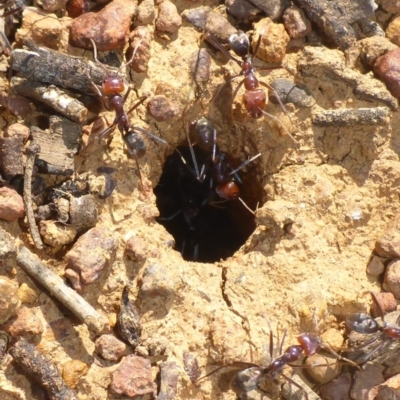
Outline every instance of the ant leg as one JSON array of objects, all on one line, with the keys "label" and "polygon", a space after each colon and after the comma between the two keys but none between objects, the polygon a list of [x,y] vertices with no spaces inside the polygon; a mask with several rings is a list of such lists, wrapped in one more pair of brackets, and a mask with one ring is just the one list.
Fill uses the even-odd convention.
[{"label": "ant leg", "polygon": [[327,344],[323,344],[321,348],[328,351],[329,352],[339,360],[340,360],[344,361],[353,366],[357,368],[357,369],[361,369],[359,365],[351,360],[345,357],[340,356],[332,347]]},{"label": "ant leg", "polygon": [[124,68],[130,65],[134,60],[135,55],[143,40],[143,37],[135,47],[133,51],[132,55],[129,61],[126,63],[120,66],[117,72],[118,74]]},{"label": "ant leg", "polygon": [[258,154],[245,161],[238,167],[230,172],[229,175],[234,175],[256,159],[261,156],[261,153],[258,153]]},{"label": "ant leg", "polygon": [[105,66],[98,60],[97,54],[97,47],[93,39],[90,39],[91,42],[93,47],[93,57],[95,61],[96,62],[101,65],[101,66],[109,75],[109,72]]},{"label": "ant leg", "polygon": [[[143,96],[139,98],[137,103],[132,106],[126,113],[128,116],[131,113],[147,99],[147,96]],[[128,90],[129,92],[130,90],[130,86]],[[124,102],[126,98],[124,96]]]},{"label": "ant leg", "polygon": [[283,130],[285,134],[285,135],[289,136],[293,142],[297,145],[300,143],[291,135],[291,134],[277,117],[265,111],[260,109],[260,110],[263,114],[276,122]]}]

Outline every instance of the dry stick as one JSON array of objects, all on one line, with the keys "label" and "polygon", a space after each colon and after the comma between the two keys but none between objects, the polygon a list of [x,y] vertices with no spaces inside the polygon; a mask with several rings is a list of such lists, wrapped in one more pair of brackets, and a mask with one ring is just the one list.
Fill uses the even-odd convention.
[{"label": "dry stick", "polygon": [[[38,257],[29,251],[23,244],[19,249],[16,259],[16,263],[29,275],[41,284],[76,316],[87,325],[89,329],[96,333],[104,332],[110,330],[108,319],[99,313],[84,299],[72,289],[64,284],[63,279],[49,269]],[[0,228],[1,233],[2,228]]]},{"label": "dry stick", "polygon": [[76,400],[78,399],[75,393],[68,387],[55,366],[50,360],[38,351],[34,345],[30,343],[25,339],[20,339],[15,345],[11,347],[9,351],[15,362],[20,366],[21,366],[26,375],[40,384],[46,391],[51,400]]},{"label": "dry stick", "polygon": [[37,227],[34,215],[32,204],[32,190],[31,185],[33,170],[34,165],[36,156],[40,151],[40,147],[37,142],[33,141],[26,149],[27,154],[24,177],[24,189],[23,196],[25,205],[25,209],[31,234],[35,247],[39,249],[43,249],[43,243],[40,236],[39,231]]},{"label": "dry stick", "polygon": [[17,77],[13,77],[11,81],[11,89],[13,94],[25,96],[41,102],[49,106],[62,115],[75,122],[82,124],[86,122],[88,111],[86,107],[78,100],[70,96],[65,92],[57,87],[50,85]]}]

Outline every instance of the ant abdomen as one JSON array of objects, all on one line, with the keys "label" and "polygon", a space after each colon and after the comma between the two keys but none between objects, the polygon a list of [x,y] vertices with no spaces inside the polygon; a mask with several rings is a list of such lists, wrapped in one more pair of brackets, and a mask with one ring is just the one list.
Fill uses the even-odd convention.
[{"label": "ant abdomen", "polygon": [[246,369],[235,374],[232,379],[230,383],[230,387],[232,391],[234,391],[238,396],[251,391],[257,389],[258,385],[261,383],[264,378],[264,369],[259,367],[251,367]]},{"label": "ant abdomen", "polygon": [[214,146],[215,137],[214,128],[211,124],[207,119],[203,117],[196,122],[194,126],[194,140],[199,147],[204,150],[210,153]]},{"label": "ant abdomen", "polygon": [[145,143],[138,133],[135,133],[137,132],[131,130],[126,134],[123,137],[125,143],[127,147],[129,154],[137,158],[140,158],[144,156],[146,152],[146,147]]}]

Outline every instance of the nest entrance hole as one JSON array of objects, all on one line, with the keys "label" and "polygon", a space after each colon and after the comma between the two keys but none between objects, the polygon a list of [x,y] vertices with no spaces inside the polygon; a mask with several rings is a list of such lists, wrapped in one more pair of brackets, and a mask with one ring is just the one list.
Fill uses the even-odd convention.
[{"label": "nest entrance hole", "polygon": [[[206,170],[206,177],[203,181],[199,181],[194,173],[193,161],[187,142],[177,148],[179,152],[175,151],[165,161],[162,174],[158,183],[154,190],[156,197],[156,203],[161,216],[156,220],[165,227],[175,240],[175,250],[180,252],[184,260],[212,263],[232,256],[246,241],[256,228],[255,216],[245,208],[243,204],[238,200],[223,201],[210,186],[211,172]],[[256,160],[238,173],[242,182],[236,182],[240,190],[240,196],[252,211],[261,205],[263,189],[258,177],[258,164]],[[200,169],[210,161],[210,155],[198,147],[193,146],[195,157]],[[242,161],[227,154],[228,161],[233,168],[240,166]],[[182,160],[180,153],[186,161],[187,166]]]}]

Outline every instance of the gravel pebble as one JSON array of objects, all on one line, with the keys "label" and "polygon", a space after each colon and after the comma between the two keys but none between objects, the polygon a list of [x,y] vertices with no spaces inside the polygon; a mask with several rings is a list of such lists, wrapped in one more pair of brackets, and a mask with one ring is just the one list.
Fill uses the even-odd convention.
[{"label": "gravel pebble", "polygon": [[5,331],[13,337],[17,336],[28,335],[26,334],[38,335],[42,334],[44,330],[43,322],[37,315],[34,309],[23,307],[18,310],[17,315],[8,320],[3,326],[4,331]]},{"label": "gravel pebble", "polygon": [[396,45],[386,38],[381,36],[374,36],[372,37],[366,38],[359,41],[358,44],[360,47],[360,57],[363,62],[369,66],[373,67],[377,59],[382,56],[386,53],[393,50],[397,49]]},{"label": "gravel pebble", "polygon": [[147,106],[150,113],[156,120],[160,122],[165,121],[171,118],[177,117],[180,113],[180,107],[175,103],[170,101],[163,95],[157,95],[152,97],[148,103]]},{"label": "gravel pebble", "polygon": [[7,232],[3,230],[0,235],[0,260],[5,260],[12,257],[15,257],[17,249],[16,247],[14,238]]},{"label": "gravel pebble", "polygon": [[[339,375],[341,371],[341,365],[337,358],[332,355],[327,355],[315,354],[309,357],[308,357],[305,363],[307,365],[310,367],[307,371],[312,378],[317,382],[323,384],[331,381]],[[319,365],[325,365],[323,366],[318,366]]]},{"label": "gravel pebble", "polygon": [[400,374],[393,376],[384,382],[383,384],[379,385],[378,390],[377,397],[373,400],[396,400],[400,399]]},{"label": "gravel pebble", "polygon": [[232,34],[237,32],[237,29],[230,24],[224,16],[216,12],[213,11],[208,13],[204,29],[206,32],[212,34],[216,39],[222,43],[226,43]]},{"label": "gravel pebble", "polygon": [[23,217],[25,213],[23,198],[11,187],[5,186],[0,188],[0,219],[11,222]]},{"label": "gravel pebble", "polygon": [[36,302],[40,294],[41,293],[37,290],[29,286],[25,283],[22,283],[18,289],[18,296],[22,303],[32,304]]},{"label": "gravel pebble", "polygon": [[139,26],[132,31],[129,37],[130,44],[127,55],[127,59],[131,60],[133,52],[137,46],[134,59],[130,65],[133,70],[139,73],[145,72],[147,70],[149,61],[151,56],[151,45],[152,37],[150,31],[147,27],[143,26]]},{"label": "gravel pebble", "polygon": [[391,221],[389,222],[384,231],[381,235],[377,240],[375,244],[375,250],[377,254],[383,257],[396,258],[400,258],[400,213],[395,215]]},{"label": "gravel pebble", "polygon": [[400,45],[400,17],[397,17],[392,20],[389,24],[386,30],[386,37],[393,43],[397,45]]},{"label": "gravel pebble", "polygon": [[281,18],[283,13],[286,8],[290,6],[290,1],[288,0],[251,0],[252,4],[253,4],[258,8],[264,12],[273,20],[277,20]]},{"label": "gravel pebble", "polygon": [[74,18],[76,18],[85,13],[89,12],[89,1],[87,0],[69,0],[66,4],[66,9],[69,17]]},{"label": "gravel pebble", "polygon": [[287,33],[283,24],[274,24],[270,18],[265,18],[256,23],[254,27],[255,32],[252,38],[252,49],[255,51],[260,33],[262,36],[260,45],[256,55],[259,58],[267,62],[276,63],[281,63],[286,54],[286,49],[290,39],[289,35]]},{"label": "gravel pebble", "polygon": [[42,8],[47,11],[53,12],[58,10],[65,9],[65,6],[68,0],[37,0],[36,4],[40,6]]},{"label": "gravel pebble", "polygon": [[110,388],[113,392],[119,395],[124,395],[130,397],[149,394],[154,394],[154,388],[152,378],[151,365],[150,361],[144,358],[133,355],[128,355],[119,365],[117,370],[113,373]]},{"label": "gravel pebble", "polygon": [[79,238],[70,251],[66,254],[65,258],[68,264],[65,274],[70,280],[75,290],[79,291],[83,289],[81,284],[86,285],[91,284],[99,278],[103,271],[109,264],[115,253],[117,245],[117,241],[114,234],[103,227],[96,227],[91,229]]},{"label": "gravel pebble", "polygon": [[206,6],[202,6],[202,7],[191,9],[187,9],[182,12],[182,17],[196,28],[201,31],[204,30],[208,14],[211,12],[211,8]]},{"label": "gravel pebble", "polygon": [[155,17],[155,13],[154,0],[144,0],[139,4],[137,18],[135,22],[136,25],[151,25],[154,23]]},{"label": "gravel pebble", "polygon": [[77,234],[77,231],[74,226],[62,224],[52,220],[45,220],[39,222],[39,230],[44,242],[49,245],[53,247],[57,247],[66,245],[73,242]]},{"label": "gravel pebble", "polygon": [[101,335],[96,341],[95,344],[95,350],[100,356],[106,360],[111,361],[118,361],[124,354],[127,348],[126,344],[116,338],[111,334]]},{"label": "gravel pebble", "polygon": [[27,141],[30,135],[30,129],[26,125],[18,123],[14,123],[8,127],[6,133],[5,132],[5,137],[20,137],[24,143]]},{"label": "gravel pebble", "polygon": [[377,257],[378,256],[373,256],[367,267],[367,273],[370,275],[374,276],[378,276],[383,273],[385,268],[381,258]]},{"label": "gravel pebble", "polygon": [[160,365],[161,374],[160,379],[161,383],[160,384],[160,389],[157,400],[173,400],[176,398],[177,390],[178,379],[180,374],[180,370],[176,362],[170,361],[162,362]]},{"label": "gravel pebble", "polygon": [[384,380],[382,373],[384,368],[383,366],[377,365],[367,364],[363,370],[359,370],[355,371],[354,378],[354,382],[350,392],[350,397],[353,399],[369,399],[369,393],[373,390],[374,386],[381,384]]},{"label": "gravel pebble", "polygon": [[383,81],[386,85],[388,89],[394,97],[400,97],[400,49],[396,49],[388,52],[384,55],[378,58],[375,63],[374,67],[374,71]]},{"label": "gravel pebble", "polygon": [[190,67],[196,84],[200,85],[206,83],[210,79],[211,71],[211,57],[206,48],[201,48],[200,50],[195,52],[191,54],[190,59]]},{"label": "gravel pebble", "polygon": [[[270,83],[273,88],[274,88],[283,104],[292,103],[299,107],[310,107],[315,104],[315,100],[308,88],[303,85],[298,85],[294,84],[291,80],[283,78],[279,78]],[[270,91],[270,100],[275,104],[279,104],[277,99],[274,93]]]},{"label": "gravel pebble", "polygon": [[14,177],[18,175],[23,175],[24,171],[23,164],[24,166],[23,157],[23,138],[20,136],[12,136],[10,137],[0,137],[0,169],[2,172],[4,177],[9,181]]},{"label": "gravel pebble", "polygon": [[8,278],[4,276],[0,276],[0,293],[2,294],[0,297],[0,323],[4,323],[13,315],[14,315],[20,306],[21,302],[18,296],[18,288],[13,281]]},{"label": "gravel pebble", "polygon": [[67,385],[73,389],[77,386],[81,377],[86,374],[89,368],[87,364],[79,360],[73,359],[75,360],[70,360],[63,364],[62,369],[62,377]]},{"label": "gravel pebble", "polygon": [[[383,293],[379,293],[375,294],[375,295],[382,310],[384,314],[386,314],[397,310],[397,303],[392,293],[388,293],[382,292]],[[375,318],[379,317],[381,316],[379,311],[374,301],[371,306],[371,315]]]},{"label": "gravel pebble", "polygon": [[125,251],[126,255],[131,259],[135,261],[140,261],[142,262],[152,257],[157,258],[160,254],[158,247],[152,243],[145,239],[139,236],[133,236],[129,238],[126,244]]},{"label": "gravel pebble", "polygon": [[158,10],[158,14],[156,22],[156,29],[161,32],[174,33],[178,31],[182,24],[182,19],[178,12],[176,7],[173,3],[168,0],[164,0],[159,6]]},{"label": "gravel pebble", "polygon": [[5,108],[9,107],[10,113],[18,117],[23,118],[32,112],[31,104],[29,100],[25,97],[18,95],[11,95],[10,98],[5,92],[0,92],[0,104]]},{"label": "gravel pebble", "polygon": [[400,5],[398,1],[399,0],[380,0],[376,2],[379,3],[382,8],[383,9],[389,13],[395,14],[400,13]]},{"label": "gravel pebble", "polygon": [[246,0],[225,0],[225,4],[227,8],[228,13],[236,18],[241,21],[245,21],[250,19],[254,17],[262,11]]},{"label": "gravel pebble", "polygon": [[396,298],[400,299],[400,260],[394,260],[388,264],[385,274],[384,279],[383,286],[382,286],[384,290],[392,293]]},{"label": "gravel pebble", "polygon": [[291,6],[284,11],[283,18],[284,24],[288,33],[291,38],[301,38],[305,37],[311,33],[312,29],[311,23],[300,8],[295,6]]},{"label": "gravel pebble", "polygon": [[320,389],[321,393],[321,397],[325,400],[350,400],[349,393],[352,382],[350,373],[346,372],[341,374],[336,378],[330,382],[324,385],[322,385]]},{"label": "gravel pebble", "polygon": [[129,0],[114,0],[97,13],[92,12],[84,14],[73,20],[70,29],[70,44],[76,47],[86,49],[92,49],[92,44],[89,39],[94,40],[98,51],[104,51],[123,48],[127,41],[133,16],[137,15],[137,3]]}]

